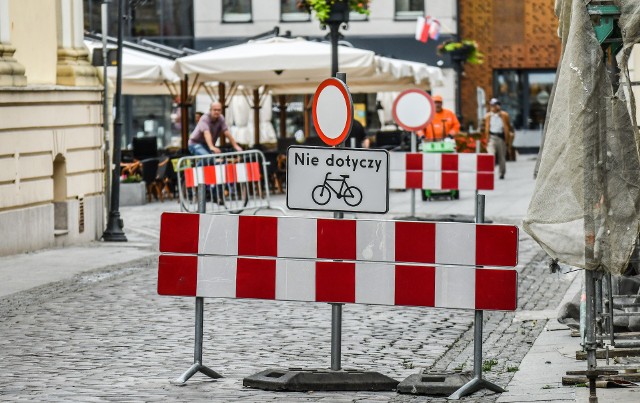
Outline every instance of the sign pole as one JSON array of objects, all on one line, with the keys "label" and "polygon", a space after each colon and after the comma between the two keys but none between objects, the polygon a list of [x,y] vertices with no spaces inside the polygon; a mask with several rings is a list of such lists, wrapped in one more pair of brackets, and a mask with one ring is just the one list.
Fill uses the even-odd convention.
[{"label": "sign pole", "polygon": [[[411,142],[410,153],[417,153],[417,136],[416,132],[426,127],[432,121],[435,108],[435,105],[429,94],[422,90],[418,89],[410,89],[404,91],[398,95],[393,104],[392,114],[396,123],[407,132],[411,133]],[[411,188],[410,193],[411,200],[410,209],[410,218],[416,218],[415,205],[415,189]],[[425,190],[420,189],[421,192]]]},{"label": "sign pole", "polygon": [[[341,336],[342,308],[343,304],[337,303],[332,303],[332,319],[331,342],[331,370],[336,371],[341,370]],[[346,73],[336,72],[335,77],[341,81],[346,85]],[[333,214],[335,219],[344,219],[344,213],[340,212],[334,212]],[[337,144],[336,148],[342,147],[342,144]]]},{"label": "sign pole", "polygon": [[[477,139],[475,144],[476,146],[476,151],[475,149],[476,154],[480,154],[481,148],[481,138]],[[479,192],[476,188],[475,193],[475,199],[478,200]],[[477,212],[477,202],[476,205],[476,217],[478,217]]]},{"label": "sign pole", "polygon": [[[416,217],[416,212],[415,189],[410,189],[411,195],[411,217],[414,218]],[[411,134],[411,140],[410,151],[414,154],[417,150],[417,138],[416,133],[412,131]]]}]

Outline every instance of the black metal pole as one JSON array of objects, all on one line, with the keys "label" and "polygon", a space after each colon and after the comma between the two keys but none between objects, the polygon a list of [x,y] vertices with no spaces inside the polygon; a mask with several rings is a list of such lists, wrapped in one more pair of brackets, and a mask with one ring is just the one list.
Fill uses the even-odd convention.
[{"label": "black metal pole", "polygon": [[[456,81],[457,79],[456,94],[456,115],[460,122],[463,122],[462,115],[461,101],[462,97],[462,93],[461,88],[462,88],[463,66],[462,61],[454,62],[454,67],[457,74]],[[462,42],[462,35],[461,28],[462,30],[461,17],[461,0],[456,0],[456,34],[458,42]]]},{"label": "black metal pole", "polygon": [[123,231],[123,222],[120,217],[119,208],[120,184],[121,147],[122,127],[122,53],[124,8],[125,0],[118,0],[117,49],[117,73],[115,95],[115,106],[116,112],[114,121],[113,164],[113,170],[111,178],[111,197],[110,208],[107,225],[102,237],[104,241],[113,242],[126,242],[127,239]]},{"label": "black metal pole", "polygon": [[455,69],[457,77],[456,94],[456,115],[460,122],[462,120],[461,102],[462,96],[462,81],[463,73],[462,75],[463,70],[462,61],[454,61],[453,65]]},{"label": "black metal pole", "polygon": [[329,22],[330,35],[331,49],[331,77],[336,77],[336,73],[338,72],[338,46],[339,32],[339,28],[341,24],[340,22]]},{"label": "black metal pole", "polygon": [[189,122],[189,92],[188,77],[186,74],[180,83],[180,104],[179,106],[181,114],[180,120],[181,128],[181,147],[183,155],[188,155]]}]

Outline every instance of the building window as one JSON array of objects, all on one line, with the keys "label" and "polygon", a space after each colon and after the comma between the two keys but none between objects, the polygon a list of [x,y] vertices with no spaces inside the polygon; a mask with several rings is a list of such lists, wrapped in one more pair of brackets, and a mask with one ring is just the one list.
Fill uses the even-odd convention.
[{"label": "building window", "polygon": [[424,0],[395,0],[395,20],[415,20],[419,17],[425,15],[425,9]]},{"label": "building window", "polygon": [[281,0],[280,19],[283,22],[305,22],[310,21],[310,14],[303,8],[298,7],[299,0]]},{"label": "building window", "polygon": [[[351,11],[349,14],[349,17],[350,21],[368,21],[368,15],[355,12]],[[365,5],[365,8],[368,8],[368,5]]]},{"label": "building window", "polygon": [[229,23],[244,23],[252,21],[252,15],[251,0],[223,0],[222,7],[222,22]]},{"label": "building window", "polygon": [[518,130],[530,130],[537,131],[542,130],[546,118],[547,108],[555,77],[555,71],[539,70],[501,70],[494,73],[494,95],[501,100],[501,107],[510,114],[514,127]]},{"label": "building window", "polygon": [[[193,0],[155,0],[157,1],[135,2],[126,1],[125,5],[131,18],[125,22],[124,34],[127,39],[141,37],[175,47],[185,46],[192,47],[192,40],[194,35],[193,26]],[[83,0],[84,24],[86,31],[101,33],[101,6],[102,0]],[[118,3],[113,1],[108,5],[109,13],[108,35],[116,37]]]}]

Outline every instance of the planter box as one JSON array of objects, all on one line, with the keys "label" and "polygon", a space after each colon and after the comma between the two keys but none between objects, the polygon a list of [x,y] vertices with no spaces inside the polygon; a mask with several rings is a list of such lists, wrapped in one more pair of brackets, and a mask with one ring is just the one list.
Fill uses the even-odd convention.
[{"label": "planter box", "polygon": [[125,206],[142,205],[146,203],[146,187],[145,182],[140,182],[136,183],[120,183],[120,193],[119,206]]}]

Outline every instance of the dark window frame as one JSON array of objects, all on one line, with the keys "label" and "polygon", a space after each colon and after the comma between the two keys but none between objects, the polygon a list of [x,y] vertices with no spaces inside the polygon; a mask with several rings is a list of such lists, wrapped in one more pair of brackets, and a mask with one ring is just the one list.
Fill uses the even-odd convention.
[{"label": "dark window frame", "polygon": [[307,15],[307,19],[303,20],[302,19],[298,20],[286,20],[282,18],[283,16],[283,6],[281,1],[280,4],[279,23],[301,23],[310,22],[311,20],[311,13],[301,12],[299,13],[301,14],[305,14]]},{"label": "dark window frame", "polygon": [[426,14],[426,7],[425,0],[422,1],[423,6],[422,9],[422,15],[418,16],[417,14],[415,17],[410,16],[406,17],[399,17],[398,14],[398,9],[396,1],[394,0],[394,16],[393,20],[398,22],[415,21],[421,16],[425,16]]},{"label": "dark window frame", "polygon": [[[354,23],[369,22],[369,15],[365,14],[360,14],[353,11],[350,11],[349,23],[356,22]],[[354,19],[353,18],[354,15],[359,16]],[[360,16],[364,16],[364,18],[357,18]]]},{"label": "dark window frame", "polygon": [[531,108],[532,104],[529,93],[530,81],[529,77],[531,73],[556,73],[556,70],[548,68],[501,68],[499,69],[494,69],[492,76],[492,94],[488,98],[496,97],[500,98],[499,75],[509,72],[514,72],[517,74],[521,87],[518,98],[521,110],[521,118],[522,122],[519,125],[515,120],[515,116],[511,116],[512,122],[514,126],[517,130],[536,130],[536,127],[530,127],[530,121],[532,114]]},{"label": "dark window frame", "polygon": [[243,21],[225,21],[225,9],[224,0],[222,0],[220,4],[221,4],[221,23],[224,24],[248,24],[253,23],[253,0],[249,0],[249,20]]}]

